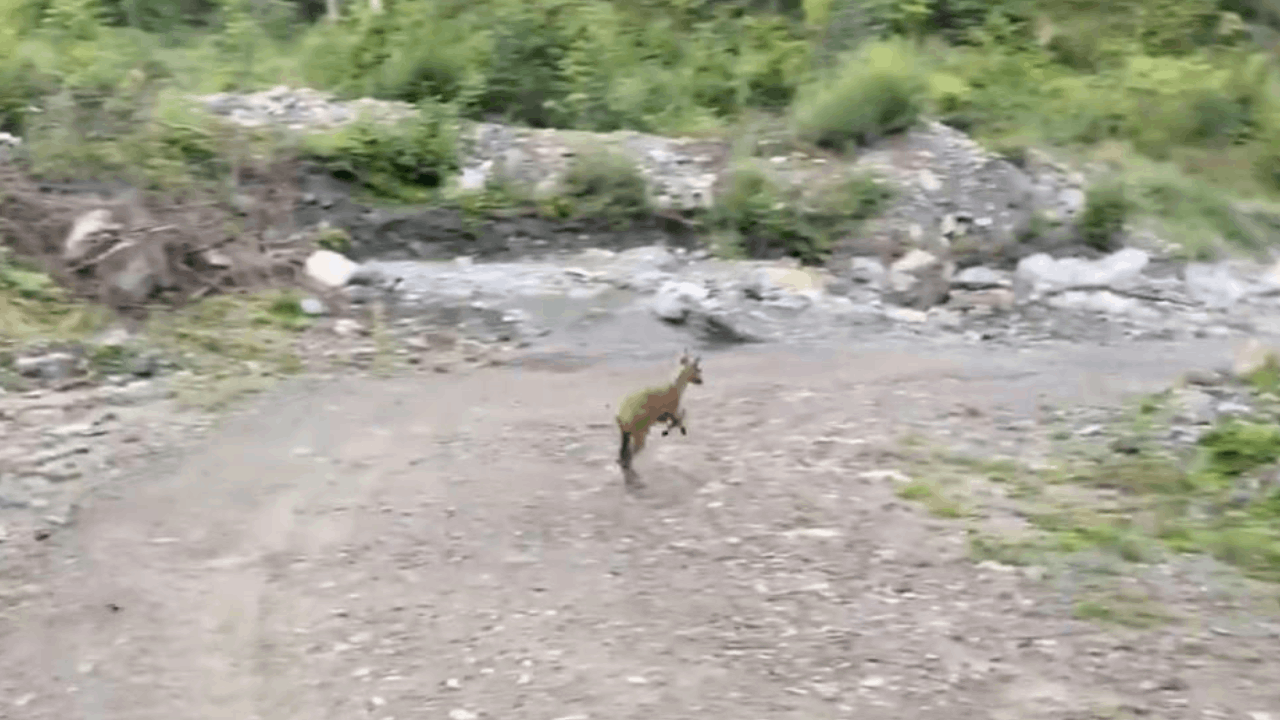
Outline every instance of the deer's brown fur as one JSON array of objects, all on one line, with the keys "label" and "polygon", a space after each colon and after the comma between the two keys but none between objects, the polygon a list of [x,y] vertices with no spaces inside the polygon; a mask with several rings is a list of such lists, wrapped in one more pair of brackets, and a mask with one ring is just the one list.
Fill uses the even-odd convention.
[{"label": "deer's brown fur", "polygon": [[683,392],[689,384],[702,385],[700,357],[690,358],[686,351],[680,359],[680,369],[674,381],[664,386],[646,388],[628,395],[622,402],[616,418],[621,437],[621,442],[618,461],[629,484],[634,481],[633,459],[644,447],[649,430],[657,423],[665,422],[667,426],[661,434],[666,437],[673,428],[679,428],[682,435],[687,435],[687,429],[684,424],[684,411],[679,407]]}]

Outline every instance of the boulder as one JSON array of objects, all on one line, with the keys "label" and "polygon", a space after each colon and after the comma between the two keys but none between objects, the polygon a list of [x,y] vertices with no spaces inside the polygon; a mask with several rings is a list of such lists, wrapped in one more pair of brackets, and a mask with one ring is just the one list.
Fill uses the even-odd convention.
[{"label": "boulder", "polygon": [[965,269],[957,273],[951,280],[951,287],[966,290],[981,290],[993,288],[1007,288],[1012,286],[1012,279],[1009,273],[996,270],[983,266],[973,266]]},{"label": "boulder", "polygon": [[703,302],[708,298],[709,292],[704,286],[689,282],[679,281],[668,281],[661,286],[650,302],[650,310],[662,320],[673,323],[683,323],[689,316],[692,311],[701,310]]},{"label": "boulder", "polygon": [[1023,258],[1017,265],[1014,276],[1015,293],[1020,301],[1035,300],[1046,294],[1077,288],[1100,288],[1123,289],[1133,285],[1142,277],[1142,273],[1150,259],[1147,252],[1134,248],[1126,248],[1094,261],[1075,257],[1056,259],[1045,253],[1039,253]]},{"label": "boulder", "polygon": [[954,271],[953,265],[924,250],[913,249],[890,266],[885,283],[885,300],[907,308],[926,309],[945,302],[949,293],[951,277]]},{"label": "boulder", "polygon": [[337,252],[322,249],[314,252],[308,257],[305,263],[305,270],[308,277],[328,288],[338,288],[346,285],[357,272],[359,265]]},{"label": "boulder", "polygon": [[121,225],[115,221],[110,210],[103,208],[99,208],[84,213],[76,218],[63,244],[63,258],[65,262],[74,263],[90,255],[94,248],[103,243],[104,236],[113,235],[121,229]]},{"label": "boulder", "polygon": [[1190,263],[1184,268],[1183,277],[1187,293],[1190,297],[1209,308],[1224,309],[1234,305],[1246,294],[1248,289],[1244,283],[1234,275],[1225,263]]}]

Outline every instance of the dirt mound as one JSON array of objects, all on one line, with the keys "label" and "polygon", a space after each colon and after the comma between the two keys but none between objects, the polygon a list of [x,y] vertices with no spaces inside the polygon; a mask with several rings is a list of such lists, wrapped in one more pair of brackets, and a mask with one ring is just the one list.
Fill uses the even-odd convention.
[{"label": "dirt mound", "polygon": [[90,192],[55,193],[56,187],[38,183],[15,166],[0,163],[0,241],[23,260],[34,264],[79,297],[106,305],[126,315],[138,315],[151,305],[178,305],[203,296],[240,289],[301,282],[303,262],[314,244],[309,236],[289,232],[296,192],[291,169],[283,166],[258,170],[259,177],[242,177],[235,195],[227,201],[209,197],[167,198],[131,189]]}]

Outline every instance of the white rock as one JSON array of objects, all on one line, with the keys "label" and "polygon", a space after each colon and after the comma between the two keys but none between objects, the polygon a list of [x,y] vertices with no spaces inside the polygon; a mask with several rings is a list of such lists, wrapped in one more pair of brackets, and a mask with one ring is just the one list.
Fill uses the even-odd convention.
[{"label": "white rock", "polygon": [[1150,259],[1147,252],[1135,248],[1126,248],[1098,260],[1088,260],[1081,258],[1068,258],[1056,259],[1043,252],[1023,258],[1017,265],[1014,278],[1015,290],[1021,299],[1034,299],[1046,293],[1081,287],[1109,287],[1113,289],[1121,289],[1132,284],[1139,279]]},{"label": "white rock", "polygon": [[967,268],[959,272],[953,277],[951,282],[952,286],[965,289],[978,290],[992,288],[1010,287],[1012,283],[1009,274],[982,266],[976,266]]},{"label": "white rock", "polygon": [[1235,276],[1227,265],[1220,263],[1213,264],[1205,263],[1190,263],[1184,269],[1184,280],[1188,294],[1195,300],[1210,308],[1227,308],[1232,306],[1246,294],[1247,289],[1244,283]]},{"label": "white rock", "polygon": [[924,250],[916,248],[912,250],[892,264],[890,271],[896,273],[905,273],[910,274],[934,266],[940,262],[936,256]]},{"label": "white rock", "polygon": [[1064,309],[1083,310],[1112,315],[1126,315],[1134,317],[1151,318],[1159,317],[1159,312],[1132,298],[1124,297],[1105,291],[1070,291],[1054,296],[1047,301],[1050,306]]},{"label": "white rock", "polygon": [[306,259],[305,270],[309,277],[328,287],[341,287],[347,284],[359,267],[357,263],[334,251],[321,249],[314,252]]},{"label": "white rock", "polygon": [[707,299],[709,292],[705,287],[691,282],[672,281],[661,285],[650,304],[650,309],[658,317],[669,322],[683,322],[692,310],[700,308],[703,302]]},{"label": "white rock", "polygon": [[69,262],[73,262],[84,257],[90,248],[93,237],[99,233],[121,229],[120,225],[114,222],[111,211],[104,208],[99,208],[87,212],[77,217],[64,242],[63,253],[63,259]]},{"label": "white rock", "polygon": [[854,282],[870,284],[874,286],[879,286],[886,275],[887,270],[878,258],[861,256],[851,258],[850,266],[851,272],[851,278]]},{"label": "white rock", "polygon": [[1086,193],[1079,188],[1066,188],[1059,195],[1059,200],[1065,212],[1068,216],[1072,216],[1082,211],[1087,203]]},{"label": "white rock", "polygon": [[300,301],[300,307],[303,313],[313,316],[323,315],[326,309],[323,302],[316,298],[308,297]]},{"label": "white rock", "polygon": [[896,322],[902,322],[916,324],[921,324],[928,321],[929,316],[927,312],[911,308],[896,306],[886,306],[883,311],[885,317]]},{"label": "white rock", "polygon": [[488,180],[490,171],[493,164],[493,160],[489,160],[478,166],[471,166],[463,168],[462,172],[459,178],[459,187],[465,191],[477,191],[484,188]]},{"label": "white rock", "polygon": [[333,330],[336,335],[348,338],[363,334],[364,329],[358,321],[350,318],[340,318],[334,322]]},{"label": "white rock", "polygon": [[941,182],[933,172],[926,168],[924,168],[918,171],[918,180],[921,188],[930,193],[939,191],[942,186]]}]

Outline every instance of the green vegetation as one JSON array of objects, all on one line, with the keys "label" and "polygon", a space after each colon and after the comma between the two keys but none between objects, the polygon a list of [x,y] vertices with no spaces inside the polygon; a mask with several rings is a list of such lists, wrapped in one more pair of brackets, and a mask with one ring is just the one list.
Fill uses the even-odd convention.
[{"label": "green vegetation", "polygon": [[1136,593],[1111,592],[1098,593],[1093,597],[1077,602],[1073,609],[1073,615],[1078,619],[1098,621],[1139,629],[1145,629],[1168,623],[1174,619],[1157,604],[1147,598]]},{"label": "green vegetation", "polygon": [[5,352],[35,339],[72,339],[84,336],[102,327],[105,320],[105,312],[73,299],[45,273],[12,257],[7,248],[0,246],[0,352]]},{"label": "green vegetation", "polygon": [[[778,117],[800,143],[841,149],[898,132],[926,113],[965,130],[1017,161],[1031,146],[1050,146],[1069,157],[1110,161],[1116,180],[1090,194],[1085,233],[1099,247],[1109,244],[1119,223],[1144,217],[1160,219],[1197,255],[1222,242],[1254,246],[1274,235],[1273,226],[1237,209],[1238,199],[1273,201],[1280,193],[1280,74],[1264,40],[1280,18],[1261,0],[1132,0],[1111,4],[1060,0],[791,0],[763,3],[746,0],[386,0],[380,13],[363,0],[343,0],[337,21],[327,21],[317,0],[128,0],[0,0],[0,128],[27,136],[34,168],[48,175],[120,177],[155,190],[214,184],[267,154],[272,138],[215,123],[180,98],[187,93],[305,84],[349,97],[367,95],[416,103],[421,113],[391,128],[362,122],[294,149],[359,182],[372,195],[396,201],[425,199],[456,170],[457,121],[495,118],[536,127],[736,135],[756,116]],[[821,254],[823,223],[809,217],[774,217],[746,197],[772,198],[774,190],[749,167],[732,184],[728,247],[738,252],[772,252],[780,245],[805,258]],[[640,203],[629,173],[615,164],[622,177],[606,184],[598,173],[578,190],[626,202],[605,208],[623,219]],[[543,210],[578,214],[594,207],[580,194]],[[781,238],[750,240],[754,230]]]},{"label": "green vegetation", "polygon": [[319,162],[336,176],[353,182],[376,198],[407,202],[422,201],[431,197],[431,191],[440,186],[449,175],[457,170],[458,132],[457,119],[451,107],[425,101],[415,116],[392,123],[380,122],[368,117],[362,118],[332,133],[315,133],[309,135],[303,145],[302,156]]},{"label": "green vegetation", "polygon": [[602,218],[613,223],[619,223],[643,217],[651,211],[645,180],[635,163],[620,153],[598,148],[590,148],[574,156],[563,178],[560,196],[566,201],[566,205],[557,209],[559,214]]},{"label": "green vegetation", "polygon": [[897,495],[903,499],[921,502],[930,513],[938,517],[947,518],[959,518],[965,516],[965,510],[961,504],[936,483],[917,479],[907,483],[898,488]]},{"label": "green vegetation", "polygon": [[889,188],[871,177],[854,176],[841,179],[820,189],[817,193],[807,193],[803,185],[780,183],[762,162],[752,159],[742,161],[731,169],[726,187],[713,211],[712,226],[722,233],[731,255],[766,257],[777,255],[792,255],[806,262],[816,262],[822,259],[835,238],[856,228],[858,223],[878,213],[891,196]]},{"label": "green vegetation", "polygon": [[1086,202],[1080,225],[1082,238],[1087,245],[1099,250],[1110,250],[1123,229],[1129,208],[1124,186],[1118,183],[1096,185],[1090,188],[1086,194]]},{"label": "green vegetation", "polygon": [[177,398],[183,404],[219,410],[242,396],[268,388],[278,378],[299,372],[303,369],[302,359],[295,347],[299,334],[311,325],[311,320],[302,310],[299,297],[290,291],[273,291],[254,295],[228,295],[209,298],[180,310],[155,316],[149,321],[146,333],[147,341],[171,359],[184,372],[175,383]]},{"label": "green vegetation", "polygon": [[[1262,368],[1249,381],[1258,394],[1259,412],[1253,419],[1226,418],[1207,430],[1192,448],[1174,453],[1155,440],[1167,430],[1171,393],[1161,393],[1136,401],[1129,421],[1115,426],[1109,448],[1091,442],[1067,451],[1052,469],[1034,470],[1001,461],[986,462],[938,453],[919,454],[915,475],[944,472],[953,478],[963,476],[1014,504],[1026,530],[1012,534],[983,528],[980,521],[971,526],[970,551],[975,560],[991,560],[1014,565],[1046,564],[1053,557],[1101,556],[1127,563],[1152,563],[1183,553],[1209,555],[1260,581],[1280,582],[1280,399],[1275,396],[1275,368]],[[900,488],[899,496],[923,502],[932,512],[940,494],[937,483],[918,481]],[[947,502],[958,506],[963,497],[952,491]]]},{"label": "green vegetation", "polygon": [[923,109],[927,78],[915,53],[906,41],[871,44],[842,63],[832,71],[820,74],[798,93],[792,111],[797,137],[823,147],[844,151],[854,144],[864,144],[906,129],[914,124]]}]

